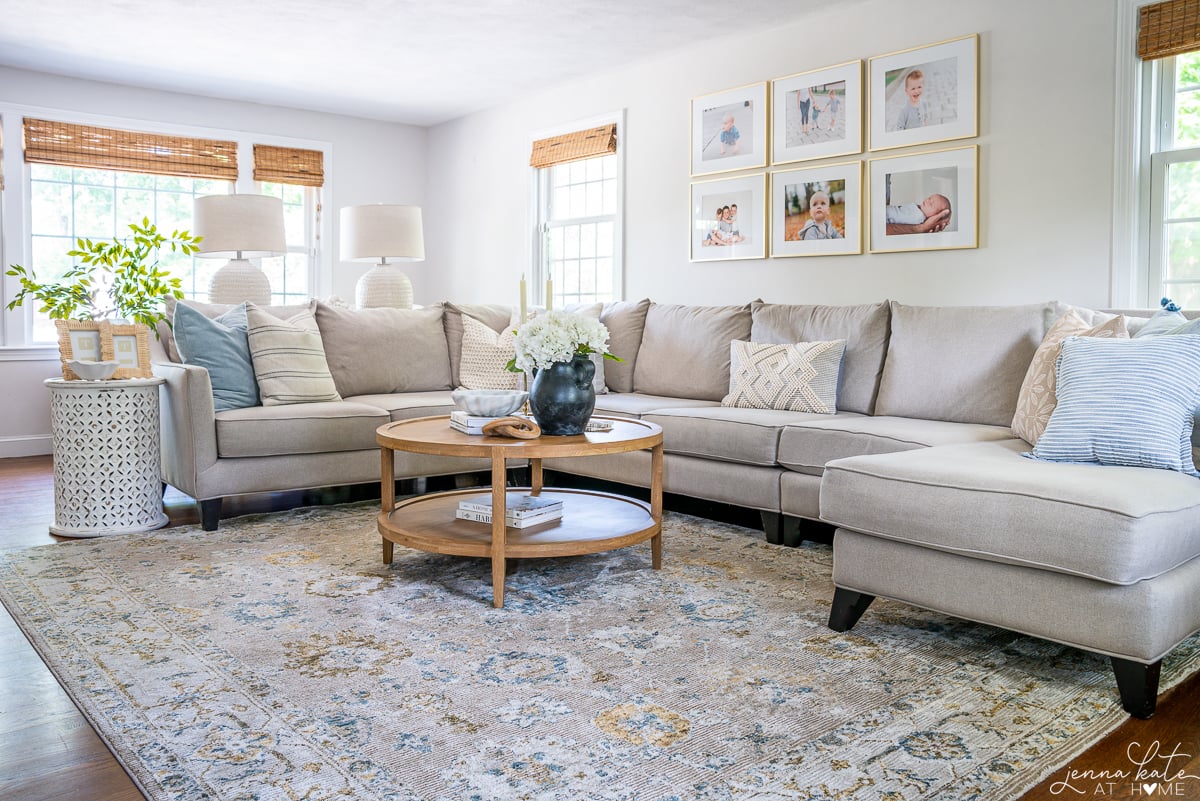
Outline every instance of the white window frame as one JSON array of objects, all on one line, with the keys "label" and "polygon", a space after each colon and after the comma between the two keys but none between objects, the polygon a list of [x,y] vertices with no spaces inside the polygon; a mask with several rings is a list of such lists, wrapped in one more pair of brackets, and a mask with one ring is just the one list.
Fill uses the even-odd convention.
[{"label": "white window frame", "polygon": [[[258,193],[258,184],[253,177],[253,144],[262,144],[318,150],[324,154],[325,183],[315,194],[318,209],[325,198],[332,197],[332,143],[253,132],[203,127],[93,114],[73,110],[0,102],[0,123],[3,127],[5,187],[0,207],[0,361],[42,360],[57,356],[57,344],[29,342],[31,306],[27,304],[12,311],[5,308],[19,290],[19,281],[4,274],[10,264],[31,265],[31,222],[30,171],[23,154],[23,119],[27,117],[56,119],[78,124],[152,132],[161,134],[237,141],[240,174],[235,184],[237,192]],[[332,222],[329,215],[321,214],[312,241],[316,252],[309,262],[309,292],[314,297],[328,296],[332,290],[333,254],[320,243],[332,241]]]},{"label": "white window frame", "polygon": [[[616,174],[616,189],[617,207],[614,217],[613,274],[612,300],[624,300],[624,264],[625,154],[624,139],[626,135],[625,112],[621,110],[582,120],[578,120],[538,132],[530,137],[530,147],[534,141],[609,124],[617,125]],[[544,296],[539,294],[547,279],[546,227],[543,222],[547,218],[549,199],[549,168],[531,168],[531,252],[527,261],[531,265],[532,287],[536,287],[531,298],[531,305],[544,305]],[[582,218],[572,223],[585,223],[598,218]],[[557,297],[560,287],[554,287]]]}]

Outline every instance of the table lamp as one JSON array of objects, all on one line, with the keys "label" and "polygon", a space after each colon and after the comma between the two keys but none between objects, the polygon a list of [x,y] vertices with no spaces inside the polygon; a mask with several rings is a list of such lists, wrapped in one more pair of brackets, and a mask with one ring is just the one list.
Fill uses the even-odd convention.
[{"label": "table lamp", "polygon": [[373,204],[347,207],[340,209],[340,257],[341,261],[376,262],[375,266],[360,278],[356,286],[355,296],[357,308],[387,307],[408,309],[413,307],[412,283],[396,264],[390,263],[389,259],[400,261],[424,261],[424,250],[421,207],[411,205]]},{"label": "table lamp", "polygon": [[286,252],[283,205],[279,198],[254,194],[230,194],[197,197],[194,206],[194,234],[203,237],[197,255],[206,258],[230,258],[213,276],[209,286],[209,302],[235,304],[247,301],[267,306],[272,298],[269,278],[248,259],[282,254]]}]

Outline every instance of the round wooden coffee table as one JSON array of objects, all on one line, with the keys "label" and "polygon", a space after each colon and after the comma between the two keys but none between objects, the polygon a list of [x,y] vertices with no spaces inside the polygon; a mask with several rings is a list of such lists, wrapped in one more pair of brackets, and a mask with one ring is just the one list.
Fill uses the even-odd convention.
[{"label": "round wooden coffee table", "polygon": [[[506,558],[551,557],[579,555],[616,549],[651,540],[653,569],[662,568],[662,430],[658,425],[630,418],[592,418],[612,423],[612,430],[572,436],[544,436],[528,440],[468,435],[450,428],[448,415],[393,422],[377,428],[377,440],[381,449],[382,512],[378,516],[385,565],[392,563],[394,543],[432,553],[492,558],[493,606],[503,607]],[[456,519],[455,513],[462,496],[480,494],[486,487],[429,494],[395,502],[394,451],[434,455],[489,458],[491,462],[492,524]],[[611,492],[543,488],[542,459],[557,457],[581,457],[625,452],[651,450],[651,499],[649,504]],[[549,497],[563,502],[563,518],[522,530],[505,526],[506,491]],[[507,460],[529,459],[531,470],[531,487],[507,488]]]}]

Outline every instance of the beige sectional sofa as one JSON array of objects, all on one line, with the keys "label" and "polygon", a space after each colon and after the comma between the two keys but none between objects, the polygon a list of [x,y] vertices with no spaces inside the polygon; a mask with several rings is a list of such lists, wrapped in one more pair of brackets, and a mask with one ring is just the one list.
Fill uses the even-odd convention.
[{"label": "beige sectional sofa", "polygon": [[[707,307],[642,302],[606,303],[600,317],[611,330],[610,350],[625,361],[605,363],[608,392],[597,397],[597,413],[640,417],[663,427],[665,491],[760,510],[769,542],[796,544],[801,520],[835,525],[833,629],[852,627],[875,595],[888,597],[1091,650],[1111,657],[1125,707],[1136,716],[1152,714],[1161,657],[1200,626],[1200,482],[1171,471],[1038,462],[1020,456],[1030,445],[1014,437],[1010,426],[1024,374],[1047,329],[1064,308],[1055,302],[1011,307],[921,307],[885,302],[843,307],[763,303]],[[375,428],[387,421],[450,411],[450,386],[457,384],[464,312],[499,332],[509,324],[509,307],[444,305],[436,311],[338,310],[317,304],[316,316],[342,401],[214,412],[206,370],[169,361],[156,362],[155,372],[167,380],[163,390],[164,480],[198,499],[206,529],[216,528],[221,497],[235,494],[378,481]],[[836,414],[725,407],[732,340],[784,343],[846,339]],[[648,452],[546,461],[547,469],[625,483],[640,481]],[[450,474],[486,468],[464,460],[397,454],[397,478]]]}]

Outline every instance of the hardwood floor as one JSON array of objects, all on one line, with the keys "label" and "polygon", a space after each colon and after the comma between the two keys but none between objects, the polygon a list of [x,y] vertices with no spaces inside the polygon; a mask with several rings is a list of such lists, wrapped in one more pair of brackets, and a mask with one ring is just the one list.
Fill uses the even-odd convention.
[{"label": "hardwood floor", "polygon": [[[0,799],[7,801],[137,801],[144,798],[59,685],[5,609],[0,616]],[[1023,801],[1048,801],[1066,798],[1145,799],[1159,796],[1200,799],[1200,778],[1165,781],[1182,773],[1200,777],[1200,677],[1199,673],[1160,698],[1157,715],[1149,721],[1130,719],[1118,730],[1025,795]],[[53,519],[53,476],[50,456],[0,459],[0,551],[55,543],[47,529]],[[378,497],[378,488],[356,487],[324,491],[263,494],[226,501],[224,516]],[[198,523],[198,513],[191,499],[170,488],[163,500],[171,526]],[[1141,761],[1152,754],[1145,764],[1142,781],[1135,781],[1131,755]],[[722,516],[709,506],[686,508],[689,512]],[[1124,779],[1083,779],[1083,775],[1111,777],[1120,770],[1129,775]],[[678,508],[668,496],[667,508]]]}]

